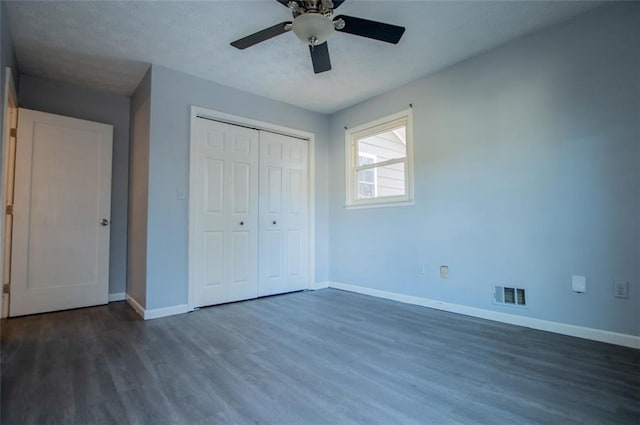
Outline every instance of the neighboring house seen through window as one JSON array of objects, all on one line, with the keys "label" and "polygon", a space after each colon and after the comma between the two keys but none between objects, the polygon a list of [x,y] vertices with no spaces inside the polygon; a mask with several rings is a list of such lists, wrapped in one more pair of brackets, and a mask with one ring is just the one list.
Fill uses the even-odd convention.
[{"label": "neighboring house seen through window", "polygon": [[347,207],[409,204],[413,202],[412,179],[412,146],[411,109],[346,131],[347,169]]},{"label": "neighboring house seen through window", "polygon": [[[377,180],[376,179],[376,168],[368,168],[370,169],[365,169],[360,173],[358,173],[357,192],[357,199],[373,198],[376,197]],[[359,159],[358,164],[360,166],[372,164],[376,162],[376,156],[362,152],[360,152],[358,156]]]}]

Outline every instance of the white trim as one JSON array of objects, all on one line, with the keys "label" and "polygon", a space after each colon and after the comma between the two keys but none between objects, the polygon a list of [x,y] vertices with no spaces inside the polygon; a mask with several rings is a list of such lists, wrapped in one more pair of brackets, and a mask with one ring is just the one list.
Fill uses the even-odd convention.
[{"label": "white trim", "polygon": [[344,208],[348,210],[357,209],[385,208],[388,207],[407,206],[411,206],[415,205],[415,201],[400,201],[396,202],[374,203],[369,204],[351,205],[345,205]]},{"label": "white trim", "polygon": [[369,130],[380,125],[390,123],[394,123],[412,114],[412,108],[411,108],[391,114],[350,128],[347,130],[353,133],[365,133],[365,130]]},{"label": "white trim", "polygon": [[256,120],[236,115],[226,113],[193,105],[191,107],[191,117],[192,119],[198,116],[206,117],[225,122],[225,123],[252,127],[256,129],[275,132],[290,136],[307,140],[310,140],[316,136],[314,134],[306,131],[295,129],[271,123]]},{"label": "white trim", "polygon": [[119,293],[109,293],[108,296],[108,302],[112,302],[123,301],[126,299],[126,294],[125,292],[121,292]]},{"label": "white trim", "polygon": [[134,298],[127,294],[126,299],[127,303],[145,320],[160,318],[170,316],[186,313],[190,311],[188,305],[184,304],[161,308],[151,309],[148,310],[142,307]]},{"label": "white trim", "polygon": [[307,280],[308,288],[311,288],[315,281],[315,136],[309,132],[308,161],[308,186],[309,200],[308,223],[308,275]]},{"label": "white trim", "polygon": [[148,310],[145,310],[144,317],[145,320],[153,319],[182,314],[189,312],[189,308],[187,304],[178,305],[167,307]]},{"label": "white trim", "polygon": [[312,290],[317,290],[329,288],[331,282],[327,281],[323,281],[321,282],[316,282],[310,285],[309,289]]},{"label": "white trim", "polygon": [[[18,106],[18,99],[13,78],[11,67],[6,67],[5,72],[4,87],[5,85],[4,97],[2,100],[2,111],[3,133],[1,136],[1,143],[0,147],[2,154],[2,160],[0,174],[0,202],[1,206],[0,223],[0,288],[2,288],[4,283],[4,246],[5,242],[4,225],[5,214],[4,210],[7,179],[8,168],[9,144],[7,138],[7,128],[8,124],[7,115],[7,111],[11,98],[17,110]],[[3,294],[0,304],[0,317],[4,318],[8,317],[9,309],[9,294]]]},{"label": "white trim", "polygon": [[145,309],[132,297],[128,294],[126,296],[126,301],[144,320],[145,316]]},{"label": "white trim", "polygon": [[[190,128],[189,189],[193,187],[195,177],[192,172],[191,161],[194,150],[195,123],[198,116],[210,118],[231,124],[250,127],[261,130],[274,132],[306,140],[309,144],[308,148],[309,162],[308,166],[309,198],[309,213],[308,234],[309,250],[308,266],[309,274],[307,279],[309,290],[315,281],[315,134],[305,131],[282,126],[222,112],[198,106],[192,105],[190,113]],[[196,308],[195,299],[195,282],[193,278],[195,267],[195,259],[190,253],[195,251],[194,227],[196,220],[194,198],[190,192],[188,208],[189,225],[188,234],[188,311],[192,311]]]},{"label": "white trim", "polygon": [[640,349],[640,336],[626,334],[556,322],[478,308],[434,300],[354,285],[338,282],[329,282],[329,287],[347,291],[391,300],[465,315],[550,332],[602,342]]},{"label": "white trim", "polygon": [[193,171],[192,160],[194,156],[195,147],[194,139],[196,132],[196,120],[199,110],[192,105],[190,113],[190,125],[189,168],[188,213],[188,291],[188,302],[189,310],[192,311],[195,309],[195,296],[196,292],[194,274],[196,267],[196,263],[195,256],[191,254],[196,252],[195,231],[196,216],[192,189],[195,185],[195,181],[196,177]]},{"label": "white trim", "polygon": [[[414,155],[413,110],[409,109],[392,114],[352,128],[345,128],[345,209],[384,207],[392,207],[414,205]],[[357,186],[354,173],[359,169],[357,164],[355,139],[383,131],[386,127],[391,128],[397,125],[400,121],[404,121],[406,130],[406,156],[401,160],[397,158],[366,166],[366,168],[377,168],[390,164],[405,163],[405,194],[400,196],[386,196],[362,199],[357,199]]]}]

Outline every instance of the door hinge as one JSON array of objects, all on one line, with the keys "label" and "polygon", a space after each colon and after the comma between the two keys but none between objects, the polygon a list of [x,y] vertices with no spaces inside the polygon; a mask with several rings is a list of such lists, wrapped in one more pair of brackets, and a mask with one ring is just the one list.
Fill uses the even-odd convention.
[{"label": "door hinge", "polygon": [[17,137],[17,128],[11,128],[10,131],[10,137]]},{"label": "door hinge", "polygon": [[7,205],[6,208],[6,215],[13,215],[13,205]]},{"label": "door hinge", "polygon": [[9,294],[10,292],[10,284],[4,284],[3,287],[3,294]]}]

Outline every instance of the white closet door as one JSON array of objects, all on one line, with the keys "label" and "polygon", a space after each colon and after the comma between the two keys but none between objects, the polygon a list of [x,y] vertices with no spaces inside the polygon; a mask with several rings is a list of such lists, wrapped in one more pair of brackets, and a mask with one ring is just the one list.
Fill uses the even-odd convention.
[{"label": "white closet door", "polygon": [[196,145],[192,151],[191,167],[194,167],[191,188],[197,215],[194,225],[195,241],[194,264],[196,284],[195,306],[205,306],[257,297],[258,239],[258,147],[259,131],[198,118],[194,129],[196,133]]},{"label": "white closet door", "polygon": [[308,206],[309,202],[308,177],[308,141],[261,131],[260,138],[260,266],[259,295],[263,296],[305,289],[308,287],[308,263],[309,237]]},{"label": "white closet door", "polygon": [[15,316],[108,303],[108,274],[109,254],[112,144],[112,126],[20,108],[16,157],[14,224],[12,255],[12,276],[10,299],[10,315]]}]

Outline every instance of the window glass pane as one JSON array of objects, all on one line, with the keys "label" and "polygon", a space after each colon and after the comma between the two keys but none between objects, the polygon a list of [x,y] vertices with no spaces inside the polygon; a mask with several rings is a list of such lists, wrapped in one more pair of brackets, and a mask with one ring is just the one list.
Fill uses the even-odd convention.
[{"label": "window glass pane", "polygon": [[375,197],[375,185],[371,183],[362,182],[358,182],[358,199],[366,199]]},{"label": "window glass pane", "polygon": [[366,169],[368,170],[363,170],[361,173],[362,180],[363,182],[375,184],[375,169]]},{"label": "window glass pane", "polygon": [[374,160],[375,158],[371,156],[367,156],[360,154],[359,156],[358,165],[360,166],[374,163]]},{"label": "window glass pane", "polygon": [[[372,198],[376,196],[376,169],[367,169],[360,171],[357,175],[357,195],[358,199],[363,199]],[[374,162],[374,158],[366,156],[360,155],[359,158],[359,165],[371,164]]]},{"label": "window glass pane", "polygon": [[405,163],[398,163],[356,172],[357,189],[356,194],[357,199],[364,199],[405,195]]},{"label": "window glass pane", "polygon": [[358,139],[357,144],[358,154],[361,159],[363,155],[372,160],[369,163],[374,163],[386,161],[392,159],[405,158],[407,153],[406,144],[406,127],[402,126],[394,129],[385,131],[369,137]]}]

